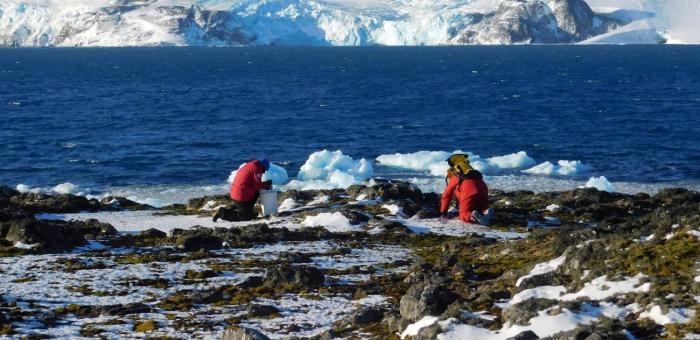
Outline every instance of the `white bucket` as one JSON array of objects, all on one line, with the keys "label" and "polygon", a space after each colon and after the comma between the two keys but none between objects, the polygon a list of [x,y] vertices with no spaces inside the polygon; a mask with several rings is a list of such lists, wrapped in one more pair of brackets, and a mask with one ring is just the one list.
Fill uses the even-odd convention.
[{"label": "white bucket", "polygon": [[260,202],[262,209],[262,216],[271,216],[276,215],[278,211],[277,198],[277,191],[265,190],[260,190]]}]

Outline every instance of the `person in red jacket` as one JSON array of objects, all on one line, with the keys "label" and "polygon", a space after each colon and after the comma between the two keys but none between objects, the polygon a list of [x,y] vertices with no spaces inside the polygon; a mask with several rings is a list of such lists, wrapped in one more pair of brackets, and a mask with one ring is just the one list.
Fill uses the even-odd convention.
[{"label": "person in red jacket", "polygon": [[440,218],[443,222],[447,220],[447,214],[453,197],[457,199],[459,212],[459,219],[466,223],[476,223],[484,225],[488,225],[493,215],[493,210],[489,208],[488,197],[488,188],[483,179],[483,175],[478,171],[474,169],[468,169],[466,173],[460,177],[457,175],[448,176],[448,183],[441,197]]},{"label": "person in red jacket", "polygon": [[220,218],[229,221],[245,221],[252,220],[255,216],[254,206],[259,196],[260,189],[272,189],[272,184],[271,180],[262,182],[262,175],[270,168],[270,162],[265,159],[251,161],[242,166],[237,172],[232,183],[230,191],[230,197],[234,203],[227,207],[223,207],[219,209],[213,218],[214,223]]}]

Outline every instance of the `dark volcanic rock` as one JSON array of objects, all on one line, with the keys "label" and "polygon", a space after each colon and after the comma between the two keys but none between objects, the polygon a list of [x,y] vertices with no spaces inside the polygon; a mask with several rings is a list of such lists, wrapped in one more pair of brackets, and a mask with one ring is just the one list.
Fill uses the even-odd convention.
[{"label": "dark volcanic rock", "polygon": [[356,225],[365,222],[369,221],[369,217],[366,215],[356,211],[350,210],[341,210],[340,213],[348,219],[351,224]]},{"label": "dark volcanic rock", "polygon": [[154,228],[149,228],[149,229],[141,231],[139,236],[150,238],[166,238],[167,236],[168,235],[164,232]]},{"label": "dark volcanic rock", "polygon": [[537,334],[530,330],[528,330],[520,333],[514,336],[507,339],[508,340],[536,340],[540,338]]},{"label": "dark volcanic rock", "polygon": [[0,237],[5,239],[13,244],[19,242],[30,245],[36,245],[35,250],[52,253],[67,251],[75,247],[85,245],[86,241],[80,229],[73,226],[68,222],[60,221],[48,221],[29,219],[23,219],[0,223]]},{"label": "dark volcanic rock", "polygon": [[301,288],[319,288],[324,284],[325,280],[324,274],[318,268],[307,266],[295,266],[284,265],[268,269],[265,277],[263,283],[266,287],[273,288],[277,288],[286,285],[292,285]]},{"label": "dark volcanic rock", "polygon": [[94,199],[89,200],[85,197],[68,194],[56,195],[51,195],[36,193],[28,193],[12,197],[11,201],[19,206],[23,209],[33,214],[44,213],[76,213],[84,211],[95,211],[104,210],[104,206]]},{"label": "dark volcanic rock", "polygon": [[254,288],[259,287],[263,285],[263,277],[257,276],[249,276],[242,282],[238,285],[239,287],[244,288]]},{"label": "dark volcanic rock", "polygon": [[283,262],[292,263],[311,263],[312,261],[310,256],[306,254],[298,252],[283,252],[278,255],[278,260]]},{"label": "dark volcanic rock", "polygon": [[154,310],[150,307],[142,303],[129,303],[131,304],[120,305],[116,305],[104,306],[99,308],[99,315],[112,316],[123,316],[133,314],[150,313]]},{"label": "dark volcanic rock", "polygon": [[225,330],[220,340],[269,340],[269,338],[262,333],[256,330],[248,328],[234,326]]},{"label": "dark volcanic rock", "polygon": [[156,208],[149,205],[137,203],[128,199],[123,197],[112,196],[108,196],[101,199],[100,203],[111,206],[115,208],[121,209],[138,210],[151,210]]},{"label": "dark volcanic rock", "polygon": [[11,198],[11,197],[20,195],[20,192],[7,186],[1,185],[0,186],[0,198]]},{"label": "dark volcanic rock", "polygon": [[349,315],[340,320],[336,321],[333,325],[332,330],[338,333],[343,333],[361,328],[371,324],[381,322],[384,316],[384,310],[376,307],[363,307],[353,312]]},{"label": "dark volcanic rock", "polygon": [[193,252],[201,250],[214,250],[222,248],[223,244],[223,241],[220,237],[203,233],[198,233],[193,235],[186,235],[182,236],[177,239],[177,244],[181,247],[188,252]]},{"label": "dark volcanic rock", "polygon": [[94,219],[88,219],[84,221],[74,221],[70,222],[72,226],[79,229],[80,231],[86,238],[93,239],[110,236],[117,235],[118,231],[111,224],[99,222],[98,220]]},{"label": "dark volcanic rock", "polygon": [[459,297],[444,285],[438,284],[431,282],[420,282],[411,286],[406,293],[400,300],[400,313],[404,320],[414,322],[426,315],[439,315],[452,303]]},{"label": "dark volcanic rock", "polygon": [[275,307],[271,305],[253,304],[249,304],[246,309],[248,317],[265,317],[279,313],[279,310]]}]

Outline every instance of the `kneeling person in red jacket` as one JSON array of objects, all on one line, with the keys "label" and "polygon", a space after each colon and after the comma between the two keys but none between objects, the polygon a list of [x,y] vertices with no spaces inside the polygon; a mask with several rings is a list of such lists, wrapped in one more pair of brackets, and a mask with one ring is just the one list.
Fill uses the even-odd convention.
[{"label": "kneeling person in red jacket", "polygon": [[466,155],[454,155],[447,160],[451,167],[448,172],[447,181],[447,185],[442,195],[440,211],[442,216],[440,220],[445,221],[453,196],[458,201],[459,215],[460,220],[466,223],[476,223],[484,225],[488,225],[493,215],[493,210],[489,208],[488,197],[488,188],[486,184],[483,180],[483,176],[479,171],[472,169]]},{"label": "kneeling person in red jacket", "polygon": [[265,158],[260,160],[254,160],[247,163],[239,169],[234,178],[230,191],[230,196],[234,203],[229,206],[220,208],[213,218],[214,223],[220,218],[227,221],[246,221],[254,219],[256,215],[254,210],[254,206],[259,196],[260,189],[272,189],[272,183],[270,180],[263,182],[261,177],[270,167],[270,162]]}]

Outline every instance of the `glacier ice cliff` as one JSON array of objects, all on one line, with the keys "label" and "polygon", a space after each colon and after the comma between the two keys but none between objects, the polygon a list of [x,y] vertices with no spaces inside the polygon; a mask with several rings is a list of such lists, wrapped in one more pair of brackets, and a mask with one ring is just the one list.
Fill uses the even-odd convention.
[{"label": "glacier ice cliff", "polygon": [[0,46],[237,46],[260,45],[419,45],[573,43],[604,34],[628,22],[616,18],[597,14],[582,0],[348,0],[54,0],[5,0],[0,3]]}]

